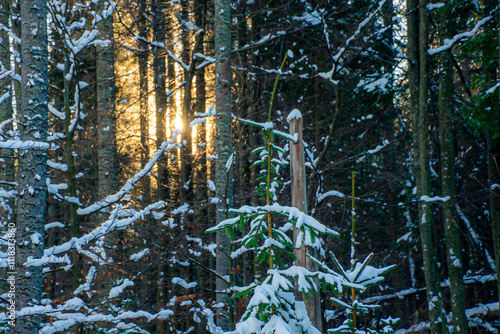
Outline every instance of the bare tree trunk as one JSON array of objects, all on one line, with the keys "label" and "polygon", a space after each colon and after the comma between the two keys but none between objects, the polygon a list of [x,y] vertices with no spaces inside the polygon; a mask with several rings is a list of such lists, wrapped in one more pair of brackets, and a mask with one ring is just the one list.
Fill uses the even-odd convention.
[{"label": "bare tree trunk", "polygon": [[[15,0],[11,2],[11,15],[12,31],[17,37],[21,38],[21,0]],[[15,74],[21,76],[21,43],[14,42],[13,48],[14,54],[14,67]],[[15,94],[15,98],[14,103],[19,111],[21,105],[21,83],[17,80],[13,80],[13,86]]]},{"label": "bare tree trunk", "polygon": [[[182,114],[183,132],[181,136],[181,141],[183,145],[181,149],[181,175],[180,196],[181,200],[188,203],[192,203],[193,199],[193,150],[192,146],[193,140],[193,130],[190,124],[193,120],[192,99],[192,92],[193,80],[195,76],[196,66],[196,58],[193,56],[198,50],[204,35],[203,32],[197,34],[195,43],[191,52],[189,50],[190,34],[186,23],[183,27],[181,41],[183,46],[182,59],[185,64],[189,64],[189,68],[184,70],[184,91],[182,109]],[[181,3],[182,7],[181,11],[183,24],[189,21],[188,13],[189,9],[188,1],[184,0]]]},{"label": "bare tree trunk", "polygon": [[[302,142],[303,120],[301,114],[299,118],[292,118],[290,124],[290,135],[298,134],[298,139],[296,144],[290,143],[290,172],[292,185],[292,196],[291,205],[303,212],[307,214],[307,193],[304,150]],[[321,305],[321,291],[316,295],[310,294],[304,302],[306,307],[307,313],[312,323],[318,330],[322,332],[323,320]],[[296,256],[295,265],[304,267],[311,271],[317,271],[317,265],[307,257],[306,253],[311,253],[312,250],[307,248],[304,243],[300,249],[294,248],[294,255]],[[300,232],[300,229],[293,229],[293,243],[296,244],[296,240]],[[319,281],[315,281],[316,285],[319,286]],[[316,257],[319,254],[311,254]]]},{"label": "bare tree trunk", "polygon": [[[161,48],[157,46],[153,46],[153,50],[154,58],[153,62],[154,78],[155,98],[156,114],[156,145],[158,149],[166,139],[166,118],[167,106],[166,83],[166,66],[165,57]],[[165,242],[163,242],[165,234],[165,228],[160,224],[158,224],[158,230],[160,234],[158,241],[160,247],[159,249],[157,306],[158,311],[166,307],[166,271],[169,267],[166,263],[166,253],[164,249]],[[153,26],[153,37],[155,42],[159,44],[165,44],[165,3],[161,0],[152,0]],[[157,200],[167,200],[169,195],[168,183],[168,161],[167,156],[163,155],[158,161],[157,192]],[[165,321],[159,320],[156,333],[161,334],[165,333]]]},{"label": "bare tree trunk", "polygon": [[[165,55],[160,46],[153,46],[153,50],[154,58],[153,62],[154,80],[155,95],[156,115],[156,146],[159,147],[166,139],[166,118],[167,112],[166,77],[166,66]],[[153,22],[153,37],[155,42],[159,44],[165,44],[165,23],[164,2],[161,0],[153,0],[152,4]],[[157,183],[158,199],[163,200],[168,198],[167,174],[168,172],[166,156],[162,156],[158,162],[158,179]]]},{"label": "bare tree trunk", "polygon": [[[451,119],[453,110],[453,62],[451,50],[441,53],[440,60],[439,111],[439,123],[441,154],[440,158],[441,164],[441,188],[443,197],[449,196],[450,200],[443,202],[443,218],[445,231],[447,262],[450,284],[450,289],[453,333],[458,333],[467,332],[468,325],[465,311],[466,307],[465,298],[465,289],[463,281],[463,274],[461,256],[461,249],[458,229],[455,214],[455,201],[453,197],[456,195],[455,170],[455,159]],[[451,11],[445,11],[440,19],[443,24],[443,30],[440,34],[441,43],[445,43],[446,39],[453,36]]]},{"label": "bare tree trunk", "polygon": [[[66,176],[68,185],[68,192],[69,196],[75,198],[77,197],[76,188],[75,165],[75,158],[73,154],[74,148],[74,132],[76,129],[76,125],[71,128],[70,92],[70,87],[71,81],[64,79],[64,84],[63,99],[65,119],[64,118],[65,144],[65,158],[67,166]],[[80,223],[80,219],[77,213],[78,205],[73,202],[68,203],[69,209],[69,217],[71,237],[79,237]],[[80,281],[82,277],[81,257],[75,248],[72,258],[73,265],[72,269],[73,275],[73,288],[75,289],[80,285]],[[66,54],[65,69],[65,79],[71,66],[70,65],[69,58]]]},{"label": "bare tree trunk", "polygon": [[[170,129],[175,129],[175,120],[177,115],[174,91],[176,90],[176,86],[175,61],[169,57],[167,60],[167,69],[168,91],[167,101],[168,107],[168,121]],[[169,200],[175,201],[178,197],[178,168],[177,158],[175,153],[174,160],[170,157],[174,154],[170,154],[167,158],[168,158],[169,173],[167,177],[169,188]],[[170,10],[165,13],[166,40],[169,48],[173,48],[174,43],[175,41],[173,32],[171,28],[173,26],[172,19],[172,12],[174,7],[173,3],[168,5]]]},{"label": "bare tree trunk", "polygon": [[[147,43],[147,39],[146,0],[138,0],[139,10],[137,21],[140,38],[138,42],[139,49],[138,51],[139,71],[140,91],[139,89],[140,99],[140,125],[141,147],[141,157],[140,164],[142,170],[148,162],[150,156],[149,141],[149,117],[148,94],[148,62],[149,48]],[[150,178],[147,174],[142,180],[142,203],[146,204],[150,203],[150,185]]]},{"label": "bare tree trunk", "polygon": [[[194,218],[194,222],[207,221],[206,216],[207,189],[206,182],[207,175],[206,144],[206,130],[205,123],[200,123],[196,129],[196,141],[197,145],[195,159],[195,166],[193,174],[194,199],[197,204],[195,208]],[[196,98],[195,109],[196,113],[201,114],[206,113],[206,91],[205,68],[196,70]],[[197,0],[194,5],[195,23],[199,28],[205,30],[206,24],[206,0]],[[198,49],[194,52],[204,54],[204,47],[203,42],[198,44]],[[201,37],[203,40],[204,34],[202,31],[203,36]]]},{"label": "bare tree trunk", "polygon": [[[488,175],[490,187],[489,195],[490,199],[490,216],[492,227],[495,256],[495,263],[497,279],[498,299],[500,304],[500,222],[500,138],[498,137],[494,138],[493,134],[487,129],[486,134],[488,156]],[[491,3],[488,1],[491,6],[495,6],[495,2],[491,0]],[[499,71],[499,80],[500,78],[500,69]],[[500,18],[500,11],[499,13],[499,20]],[[500,110],[499,113],[498,118],[500,115]],[[500,21],[499,23],[498,22],[500,28]]]},{"label": "bare tree trunk", "polygon": [[[215,123],[215,148],[218,158],[216,162],[215,181],[217,192],[222,200],[217,203],[216,223],[223,221],[227,216],[228,202],[232,200],[233,194],[232,172],[226,168],[226,164],[232,153],[231,108],[231,84],[232,80],[231,63],[231,9],[229,0],[215,0],[215,52],[216,66],[215,70],[216,82],[216,108],[217,112]],[[217,232],[216,239],[218,245],[216,261],[216,269],[218,274],[224,277],[229,277],[230,271],[229,242],[224,232]],[[218,321],[218,325],[225,329],[234,329],[234,315],[231,306],[231,302],[227,291],[228,283],[217,277],[216,286],[218,303],[223,303],[229,306],[229,314],[224,311]]]},{"label": "bare tree trunk", "polygon": [[[116,138],[116,94],[114,66],[115,65],[114,50],[114,43],[113,16],[107,16],[100,23],[99,39],[111,41],[107,46],[101,45],[96,46],[97,115],[97,152],[98,164],[97,187],[98,198],[103,199],[116,191],[118,170]],[[100,289],[105,288],[106,291],[111,284],[111,272],[106,266],[101,269],[103,271],[101,285]],[[117,236],[118,232],[113,232],[108,236],[110,244],[115,244],[118,240]],[[103,213],[98,213],[98,221],[104,221],[107,216]],[[105,12],[103,3],[99,2],[98,12],[102,13]]]},{"label": "bare tree trunk", "polygon": [[[116,116],[115,105],[116,93],[114,67],[114,47],[113,24],[113,16],[108,16],[101,22],[99,38],[111,41],[107,46],[101,45],[96,47],[96,65],[98,124],[98,195],[102,199],[111,194],[117,189],[117,176],[118,170],[116,140]],[[101,12],[103,7],[99,7]]]},{"label": "bare tree trunk", "polygon": [[[8,76],[0,80],[0,99],[3,101],[0,105],[0,123],[12,119],[13,115],[12,101],[13,91],[13,80]],[[8,182],[15,182],[15,172],[14,155],[15,153],[13,149],[0,149],[0,180]],[[0,30],[0,39],[2,42],[0,46],[0,70],[11,70],[10,55],[10,49],[9,36],[5,30]],[[0,23],[7,27],[9,26],[9,20],[11,12],[11,7],[10,0],[0,0]],[[8,207],[0,206],[0,219],[5,222],[10,222],[13,218],[14,200],[6,198],[6,202]],[[13,130],[12,122],[3,127],[4,134],[0,136],[0,140],[9,138],[8,131]]]},{"label": "bare tree trunk", "polygon": [[500,281],[498,278],[500,270],[497,268],[500,268],[500,138],[494,138],[491,132],[487,130],[486,133],[487,148],[488,154],[488,175],[490,187],[489,193],[490,207],[490,216],[492,227],[495,256],[495,264],[497,277],[499,301],[500,301]]},{"label": "bare tree trunk", "polygon": [[[46,199],[47,148],[48,74],[47,27],[47,2],[42,0],[26,1],[22,0],[21,5],[22,39],[22,63],[21,106],[19,122],[19,129],[22,141],[30,141],[37,142],[40,146],[20,150],[19,161],[18,192],[16,231],[16,269],[17,273],[16,288],[16,309],[20,310],[27,307],[40,305],[42,300],[42,266],[26,266],[27,258],[39,259],[43,256],[45,229]],[[38,333],[41,326],[41,315],[26,315],[16,319],[15,323],[11,328],[10,333],[21,334],[33,334]]]},{"label": "bare tree trunk", "polygon": [[[179,195],[182,202],[189,202],[188,197],[190,195],[192,188],[192,184],[190,180],[192,168],[192,146],[192,129],[189,124],[192,120],[191,105],[193,72],[192,63],[188,70],[184,68],[184,90],[182,108],[182,120],[183,132],[181,135],[181,142],[183,145],[181,149],[180,159],[181,163],[180,168],[180,191]],[[185,64],[189,64],[190,53],[189,50],[189,30],[186,25],[183,25],[181,34],[182,54],[181,58]],[[188,0],[181,0],[181,17],[183,24],[188,21]]]},{"label": "bare tree trunk", "polygon": [[433,236],[433,216],[431,203],[419,200],[424,196],[431,196],[429,157],[429,126],[428,117],[429,71],[428,60],[429,56],[427,50],[429,46],[428,39],[428,17],[427,0],[421,0],[419,4],[419,42],[420,76],[418,92],[419,96],[418,115],[416,118],[416,127],[414,131],[418,133],[415,146],[418,146],[419,158],[419,175],[417,175],[417,194],[419,201],[419,205],[418,210],[419,214],[420,234],[423,255],[427,297],[429,312],[428,310],[430,324],[432,333],[448,333],[447,324],[445,315],[440,283],[440,277],[436,257],[436,251]]}]

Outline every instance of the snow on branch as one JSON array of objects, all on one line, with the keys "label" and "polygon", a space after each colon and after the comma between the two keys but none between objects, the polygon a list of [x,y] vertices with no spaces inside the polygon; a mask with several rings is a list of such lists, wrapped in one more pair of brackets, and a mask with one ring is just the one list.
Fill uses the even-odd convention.
[{"label": "snow on branch", "polygon": [[332,79],[336,72],[339,60],[343,55],[349,46],[357,37],[361,32],[361,31],[373,18],[377,13],[381,11],[382,8],[386,1],[387,0],[381,0],[378,4],[378,8],[369,15],[358,25],[357,30],[353,34],[353,35],[349,37],[342,48],[338,51],[336,55],[332,57],[334,63],[330,71],[326,72],[322,72],[318,73],[318,76],[330,81],[335,85],[337,85],[338,81]]},{"label": "snow on branch", "polygon": [[199,70],[213,63],[215,63],[215,59],[211,57],[204,55],[200,53],[195,53],[193,56],[194,59],[199,58],[205,60],[194,69]]},{"label": "snow on branch", "polygon": [[13,190],[7,191],[3,189],[0,188],[0,197],[9,198],[13,198],[17,196],[17,191]]},{"label": "snow on branch", "polygon": [[[134,319],[143,317],[150,321],[156,319],[162,320],[174,315],[173,311],[166,309],[162,310],[156,314],[152,314],[146,311],[124,311],[115,316],[111,314],[91,313],[93,314],[75,313],[67,313],[60,312],[60,309],[54,309],[50,306],[46,306],[45,312],[37,313],[40,314],[46,314],[57,319],[51,323],[40,329],[40,333],[47,334],[51,334],[64,331],[78,323],[85,323],[108,322],[117,323],[116,328],[123,328],[126,324],[122,322],[123,320]],[[0,314],[1,318],[3,314]]]},{"label": "snow on branch", "polygon": [[125,288],[129,286],[133,286],[134,284],[134,282],[126,278],[125,278],[122,283],[121,285],[114,287],[110,290],[109,297],[109,298],[113,298],[117,297],[122,294]]},{"label": "snow on branch", "polygon": [[55,169],[65,172],[68,170],[68,166],[65,164],[61,163],[57,163],[50,160],[47,160],[47,165],[52,168]]},{"label": "snow on branch", "polygon": [[197,286],[199,284],[196,282],[188,283],[183,279],[179,277],[175,277],[171,280],[173,284],[176,284],[181,286],[186,289],[193,288]]},{"label": "snow on branch", "polygon": [[455,204],[455,208],[458,214],[462,220],[465,224],[468,231],[472,238],[480,249],[484,249],[488,264],[494,271],[496,267],[493,259],[489,253],[486,247],[483,247],[483,245],[479,237],[476,233],[472,227],[470,222],[457,204]]},{"label": "snow on branch", "polygon": [[[303,225],[304,225],[321,233],[338,236],[339,234],[319,222],[314,218],[306,214],[295,207],[283,206],[275,203],[271,205],[259,206],[243,206],[238,209],[230,209],[230,213],[243,214],[265,214],[269,212],[273,212],[287,216],[289,220],[294,219],[298,219],[295,228],[299,229]],[[226,226],[236,224],[239,220],[238,216],[235,218],[231,218],[221,222],[216,226],[205,230],[208,232],[212,232],[226,228]]]},{"label": "snow on branch", "polygon": [[[361,300],[364,303],[374,303],[389,299],[396,298],[403,299],[405,296],[414,294],[418,292],[425,291],[427,288],[416,288],[412,287],[412,288],[401,290],[397,292],[389,294],[368,297]],[[482,283],[483,284],[487,282],[496,281],[496,278],[491,273],[487,275],[482,275],[464,276],[463,281],[464,279],[464,284]],[[444,288],[449,287],[449,280],[444,280],[446,281],[440,283],[440,286]]]},{"label": "snow on branch", "polygon": [[260,123],[245,119],[237,117],[234,115],[232,115],[233,118],[238,120],[244,123],[258,127],[264,130],[271,130],[273,134],[296,143],[297,139],[293,136],[284,132],[277,130],[274,129],[274,125],[272,122]]},{"label": "snow on branch", "polygon": [[0,141],[0,148],[11,149],[36,149],[47,150],[50,148],[50,144],[46,142],[31,141],[11,140],[7,140],[5,141]]},{"label": "snow on branch", "polygon": [[61,120],[65,120],[65,114],[61,112],[54,107],[49,103],[48,106],[48,111],[53,115]]},{"label": "snow on branch", "polygon": [[19,44],[23,43],[22,42],[21,38],[17,37],[12,31],[12,30],[5,26],[6,25],[0,24],[0,30],[2,30],[8,33],[9,37],[13,39],[14,43]]},{"label": "snow on branch", "polygon": [[[466,310],[466,315],[468,319],[468,327],[483,327],[487,329],[491,333],[498,333],[498,330],[479,316],[484,315],[489,313],[493,313],[499,310],[499,303],[497,302],[486,304],[481,304],[476,307]],[[421,322],[416,324],[415,324],[409,329],[399,329],[394,333],[399,334],[410,332],[423,331],[430,329],[429,322]],[[451,320],[451,314],[447,314],[447,319]]]},{"label": "snow on branch", "polygon": [[5,101],[11,97],[10,91],[7,91],[7,92],[3,94],[0,98],[0,105],[4,103]]},{"label": "snow on branch", "polygon": [[64,243],[45,249],[44,254],[45,257],[62,253],[74,249],[78,249],[94,240],[95,240],[115,230],[121,230],[125,229],[136,221],[143,218],[154,210],[158,210],[165,207],[166,203],[162,201],[148,205],[146,208],[136,212],[130,217],[122,219],[115,218],[117,215],[121,208],[116,208],[111,214],[110,219],[103,223],[98,227],[86,234],[78,238],[74,237],[70,240]]},{"label": "snow on branch", "polygon": [[188,65],[183,62],[174,54],[166,47],[164,47],[164,48],[169,56],[175,62],[176,62],[183,67],[185,71],[189,71],[190,69],[190,65]]},{"label": "snow on branch", "polygon": [[151,253],[150,252],[149,248],[146,248],[141,251],[137,253],[132,254],[129,258],[130,260],[137,261],[149,253]]},{"label": "snow on branch", "polygon": [[328,197],[335,197],[344,198],[347,196],[342,193],[338,191],[334,190],[332,190],[325,193],[319,194],[317,197],[317,203],[319,203],[321,202]]},{"label": "snow on branch", "polygon": [[[245,45],[239,49],[234,50],[231,52],[235,52],[242,51],[249,48],[258,46],[266,43],[270,41],[283,36],[287,34],[287,31],[281,30],[279,31],[278,31],[273,34],[268,34],[260,39],[259,41],[253,42],[250,43]],[[296,31],[298,31],[298,29],[289,32],[292,33]]]},{"label": "snow on branch", "polygon": [[197,113],[193,115],[195,118],[194,120],[190,122],[189,127],[193,127],[199,124],[203,123],[207,121],[207,117],[215,116],[216,115],[215,106],[213,106],[213,105],[209,107],[208,112],[204,113]]},{"label": "snow on branch", "polygon": [[287,30],[280,30],[262,37],[259,41],[253,42],[246,44],[240,48],[232,51],[233,52],[238,52],[242,51],[259,46],[281,37],[289,34],[293,34],[302,30],[306,28],[313,27],[320,24],[321,20],[317,11],[315,10],[310,13],[305,11],[301,16],[295,16],[290,19],[298,22],[302,22],[301,27],[291,29]]},{"label": "snow on branch", "polygon": [[442,3],[437,3],[433,4],[427,4],[426,6],[427,10],[431,11],[435,9],[438,9],[444,6],[446,4]]},{"label": "snow on branch", "polygon": [[11,119],[8,119],[0,123],[0,136],[3,136],[4,134],[4,127],[13,122],[13,121],[12,117]]},{"label": "snow on branch", "polygon": [[438,196],[430,197],[425,195],[420,197],[419,201],[424,202],[430,202],[428,203],[437,202],[445,202],[450,200],[451,198],[450,196],[442,197]]},{"label": "snow on branch", "polygon": [[182,130],[176,129],[173,134],[171,139],[163,143],[154,155],[151,160],[147,163],[145,167],[135,174],[132,178],[128,179],[124,186],[119,190],[116,194],[107,196],[104,200],[95,203],[85,208],[78,209],[77,212],[80,215],[87,215],[108,207],[122,199],[127,193],[134,189],[136,183],[144,176],[151,171],[151,170],[163,153],[168,150],[179,147],[180,144],[175,143],[177,136],[182,133]]},{"label": "snow on branch", "polygon": [[496,89],[500,87],[500,83],[498,83],[496,84],[492,87],[485,91],[486,96],[488,94],[492,94]]},{"label": "snow on branch", "polygon": [[469,38],[476,34],[480,27],[481,27],[486,23],[493,17],[489,16],[477,22],[474,28],[470,31],[462,33],[456,35],[450,39],[447,39],[443,41],[443,45],[437,48],[433,49],[431,48],[427,51],[429,55],[433,55],[447,50],[451,48],[454,44],[461,40],[465,38]]}]

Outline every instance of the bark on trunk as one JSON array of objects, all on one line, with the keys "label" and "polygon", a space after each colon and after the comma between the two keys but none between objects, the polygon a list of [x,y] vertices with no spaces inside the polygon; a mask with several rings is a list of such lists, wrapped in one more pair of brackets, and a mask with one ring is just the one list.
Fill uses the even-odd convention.
[{"label": "bark on trunk", "polygon": [[[206,209],[207,195],[207,176],[206,131],[205,122],[196,126],[196,139],[195,141],[197,145],[196,154],[194,158],[195,164],[195,168],[193,172],[193,177],[194,197],[196,205],[194,215],[194,223],[197,225],[202,222],[208,222]],[[195,110],[197,114],[204,114],[206,111],[206,91],[205,68],[196,70],[196,97]],[[197,0],[194,5],[195,19],[196,26],[204,30],[206,25],[206,0]],[[204,54],[204,48],[203,41],[204,33],[202,32],[201,42],[198,45],[198,49],[194,52]]]},{"label": "bark on trunk", "polygon": [[[76,188],[75,165],[75,158],[73,154],[74,146],[74,132],[76,129],[76,125],[72,127],[71,126],[70,93],[70,87],[71,81],[64,79],[64,85],[63,98],[65,118],[64,122],[65,140],[65,158],[67,166],[66,176],[68,185],[68,192],[69,196],[75,198],[77,197]],[[72,202],[68,203],[69,209],[69,217],[71,237],[79,237],[80,219],[77,213],[78,205]],[[73,250],[72,260],[73,264],[72,270],[73,274],[73,288],[75,289],[80,285],[80,281],[82,277],[81,268],[81,258],[79,254],[76,250]],[[71,68],[68,55],[66,56],[65,67],[65,71],[67,71]],[[65,73],[65,77],[69,73]]]},{"label": "bark on trunk", "polygon": [[[138,2],[139,6],[139,10],[137,22],[140,38],[138,42],[139,50],[138,49],[140,97],[140,125],[141,147],[141,159],[140,161],[141,169],[143,169],[149,160],[150,155],[149,142],[149,120],[148,91],[148,63],[149,47],[146,41],[148,40],[146,15],[147,11],[146,4],[146,0],[141,0]],[[142,202],[145,206],[150,203],[150,177],[147,175],[142,178]]]},{"label": "bark on trunk", "polygon": [[[488,163],[488,172],[490,187],[490,217],[492,225],[495,256],[495,262],[497,278],[497,286],[499,302],[500,304],[500,281],[499,277],[500,267],[500,137],[493,138],[489,132],[487,135]],[[500,20],[498,23],[498,27],[500,30]],[[499,91],[499,105],[500,103],[500,89]],[[500,117],[500,109],[498,112],[498,117]],[[498,74],[500,80],[500,68]],[[500,54],[500,43],[499,45],[499,56]],[[500,10],[499,12],[499,20],[500,18]],[[492,187],[495,183],[496,186]]]},{"label": "bark on trunk", "polygon": [[[307,214],[307,193],[304,150],[302,142],[303,121],[302,116],[300,119],[292,118],[290,124],[290,135],[298,134],[298,140],[296,144],[290,143],[290,171],[292,187],[292,194],[291,205],[303,212]],[[322,331],[322,319],[323,319],[321,307],[321,291],[318,291],[318,295],[310,294],[304,302],[306,307],[307,313],[313,325],[320,331]],[[295,265],[304,267],[311,271],[317,271],[317,265],[307,257],[306,253],[311,253],[311,249],[309,249],[303,244],[301,248],[294,248],[294,255],[296,256]],[[296,244],[296,240],[300,232],[300,229],[293,229],[293,243]],[[319,281],[316,281],[316,285],[319,286]],[[311,254],[316,257],[319,254]]]},{"label": "bark on trunk", "polygon": [[[157,149],[166,139],[166,120],[167,112],[166,77],[166,66],[165,55],[161,47],[153,46],[154,61],[153,62],[155,97],[156,113],[156,143]],[[164,2],[160,0],[153,0],[152,4],[153,22],[153,37],[155,42],[161,44],[165,45],[165,23]],[[166,155],[163,155],[158,161],[157,196],[159,200],[166,200],[168,196],[167,176],[168,170]]]},{"label": "bark on trunk", "polygon": [[[215,181],[217,192],[222,200],[217,203],[216,223],[218,224],[227,217],[228,201],[232,201],[233,193],[232,172],[226,168],[226,164],[232,152],[231,109],[231,83],[232,79],[231,70],[231,9],[229,0],[215,0],[215,52],[216,66],[215,70],[216,82],[216,108],[217,112],[215,123],[215,148],[218,158],[216,162]],[[224,232],[217,232],[216,239],[218,245],[216,261],[216,269],[218,274],[224,277],[229,277],[230,270],[229,245],[228,239]],[[218,320],[218,325],[225,329],[232,329],[234,325],[234,320],[230,304],[229,295],[226,291],[228,283],[218,278],[216,282],[217,296],[217,302],[227,304],[230,310],[228,315],[226,307]]]},{"label": "bark on trunk", "polygon": [[[427,8],[428,0],[421,0],[419,4],[419,40],[420,78],[418,91],[419,101],[416,132],[418,132],[419,161],[420,169],[417,178],[417,195],[419,200],[424,196],[431,196],[429,157],[429,124],[428,120],[429,70],[428,61],[429,57],[427,50],[429,46],[428,39],[428,12]],[[419,214],[420,234],[423,255],[429,318],[432,333],[448,333],[447,324],[445,315],[440,283],[439,269],[437,264],[433,233],[433,216],[431,203],[424,201],[419,201],[419,206],[418,210]]]},{"label": "bark on trunk", "polygon": [[[154,58],[153,63],[155,96],[156,118],[156,145],[158,149],[166,139],[166,117],[167,113],[166,76],[166,65],[164,53],[160,47],[153,46],[153,50]],[[166,251],[165,253],[166,239],[165,241],[166,229],[158,221],[157,226],[160,235],[158,241],[160,247],[158,250],[158,274],[157,309],[160,310],[166,308],[166,296],[167,292],[166,285],[166,273],[168,269]],[[153,37],[155,42],[161,44],[165,44],[165,2],[161,0],[152,0],[152,6],[153,20],[152,24],[153,28]],[[168,160],[165,154],[158,160],[157,193],[157,200],[167,201],[169,194],[168,183]],[[164,334],[167,328],[165,321],[160,320],[156,329],[157,334]]]},{"label": "bark on trunk", "polygon": [[[113,24],[113,16],[107,16],[100,26],[100,31],[99,38],[111,42],[106,46],[96,46],[96,75],[97,83],[98,135],[98,194],[99,198],[104,198],[116,191],[118,167],[117,162],[116,133],[116,116],[115,105],[116,93],[114,67],[114,47]],[[103,11],[102,6],[98,10]]]},{"label": "bark on trunk", "polygon": [[[190,57],[189,44],[190,34],[186,24],[182,26],[181,41],[183,49],[182,54],[182,61],[186,64],[190,65],[188,69],[184,68],[184,90],[182,108],[182,116],[183,132],[181,135],[181,142],[183,145],[181,149],[181,158],[180,156],[181,165],[180,194],[179,194],[181,201],[186,202],[184,203],[192,202],[192,192],[193,186],[191,178],[193,165],[192,162],[192,128],[189,126],[193,118],[192,115],[191,105],[192,95],[192,87],[194,72],[194,60]],[[188,14],[188,0],[181,0],[181,18],[183,23],[189,21]]]},{"label": "bark on trunk", "polygon": [[[460,242],[455,213],[455,201],[453,197],[456,195],[455,170],[455,160],[451,119],[453,108],[452,104],[453,98],[453,61],[451,51],[445,51],[440,56],[439,115],[439,123],[441,154],[440,158],[441,164],[441,185],[442,197],[450,196],[450,200],[443,202],[443,217],[445,233],[448,273],[449,273],[451,306],[452,314],[452,324],[454,333],[463,333],[468,332],[468,326],[465,311],[466,307],[465,300],[465,288],[463,282],[463,272],[462,267]],[[451,38],[453,34],[450,12],[444,12],[442,16],[441,22],[444,22],[444,28],[441,34],[441,44],[443,44],[447,38]]]},{"label": "bark on trunk", "polygon": [[500,281],[498,280],[500,264],[500,138],[493,138],[492,133],[488,130],[486,135],[488,156],[488,175],[490,187],[489,193],[490,201],[490,216],[492,227],[493,239],[495,255],[495,264],[497,277],[498,297],[500,302]]},{"label": "bark on trunk", "polygon": [[[13,80],[8,76],[0,80],[0,97],[3,101],[0,105],[0,123],[12,119],[13,113],[12,103],[13,87]],[[0,180],[8,182],[15,182],[15,177],[14,150],[10,149],[0,149]],[[9,36],[5,30],[0,30],[0,39],[2,42],[0,48],[0,62],[3,70],[11,70],[10,55],[10,49]],[[9,20],[11,7],[10,0],[0,0],[0,23],[7,27],[9,26]],[[15,204],[13,199],[6,198],[6,202],[8,207],[0,206],[0,219],[5,222],[10,222],[13,218],[13,209]],[[3,135],[0,135],[0,140],[9,139],[8,131],[13,130],[12,122],[3,127]]]},{"label": "bark on trunk", "polygon": [[[99,38],[103,40],[109,40],[110,42],[107,46],[101,45],[96,46],[97,115],[97,152],[98,164],[97,187],[98,198],[103,199],[116,191],[118,170],[116,138],[116,94],[114,64],[115,60],[114,55],[114,44],[113,15],[105,17],[100,23]],[[102,268],[101,283],[101,289],[108,291],[111,285],[111,272],[106,265]],[[109,243],[112,244],[116,243],[118,232],[112,232],[108,237]],[[99,223],[103,221],[107,218],[105,213],[100,213],[97,215]],[[98,13],[105,13],[104,6],[100,1],[98,8]]]},{"label": "bark on trunk", "polygon": [[[27,258],[40,259],[43,255],[45,231],[46,198],[47,148],[40,148],[33,147],[19,151],[19,163],[17,217],[16,228],[16,267],[13,271],[17,271],[16,290],[16,307],[18,311],[26,307],[40,305],[42,298],[42,266],[26,266]],[[47,2],[42,0],[21,1],[22,42],[22,63],[21,106],[19,122],[19,129],[22,141],[32,141],[47,145],[48,77],[47,24]],[[41,325],[41,315],[27,315],[16,319],[15,323],[9,331],[16,334],[33,334],[38,333]]]},{"label": "bark on trunk", "polygon": [[[168,122],[170,129],[176,129],[175,120],[177,115],[177,111],[174,92],[176,87],[175,61],[171,58],[167,58],[167,65],[168,93],[167,95],[168,115]],[[169,188],[169,199],[173,201],[178,200],[178,173],[177,164],[178,154],[173,152],[167,156],[168,160],[167,165],[170,166],[169,173],[167,177]],[[173,29],[169,29],[173,25],[172,20],[172,12],[174,8],[173,3],[168,6],[170,10],[165,13],[165,27],[169,27],[166,31],[166,42],[169,48],[173,48],[175,40],[174,41]]]},{"label": "bark on trunk", "polygon": [[[427,120],[428,110],[428,98],[429,80],[427,47],[428,49],[428,25],[427,0],[407,0],[408,47],[407,51],[409,62],[410,107],[412,120],[413,138],[414,173],[416,182],[418,200],[425,195],[429,196],[431,191],[429,173],[429,135],[428,131],[429,125]],[[436,259],[436,254],[433,239],[433,217],[431,203],[419,202],[418,209],[421,242],[424,262],[424,272],[429,310],[428,314],[432,333],[447,333],[446,321],[444,315],[442,297],[439,282],[439,274]]]}]

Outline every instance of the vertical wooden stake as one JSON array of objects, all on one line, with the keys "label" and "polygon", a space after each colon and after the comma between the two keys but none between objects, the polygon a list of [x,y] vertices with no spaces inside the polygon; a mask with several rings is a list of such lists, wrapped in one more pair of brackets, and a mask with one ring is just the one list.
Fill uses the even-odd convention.
[{"label": "vertical wooden stake", "polygon": [[[297,208],[302,212],[307,213],[307,192],[305,176],[304,151],[302,142],[303,134],[303,120],[300,111],[294,108],[287,118],[289,125],[291,135],[296,136],[297,143],[290,142],[290,167],[292,190],[292,206]],[[320,293],[317,295],[310,295],[308,299],[304,301],[308,315],[313,325],[320,331],[322,331],[322,324],[321,301]],[[317,271],[316,264],[306,257],[307,250],[304,244],[299,248],[295,248],[293,253],[296,257],[295,265],[302,266],[311,271]],[[294,228],[293,234],[294,247],[300,230]],[[314,283],[319,287],[319,282]],[[315,253],[310,255],[316,256]]]}]

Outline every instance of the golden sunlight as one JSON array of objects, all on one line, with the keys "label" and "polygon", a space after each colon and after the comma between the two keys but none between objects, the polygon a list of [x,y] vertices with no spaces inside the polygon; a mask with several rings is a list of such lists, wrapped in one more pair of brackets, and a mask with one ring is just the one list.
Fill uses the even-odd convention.
[{"label": "golden sunlight", "polygon": [[182,120],[181,115],[177,114],[175,119],[173,123],[174,127],[174,129],[181,129],[183,128],[183,124]]}]

